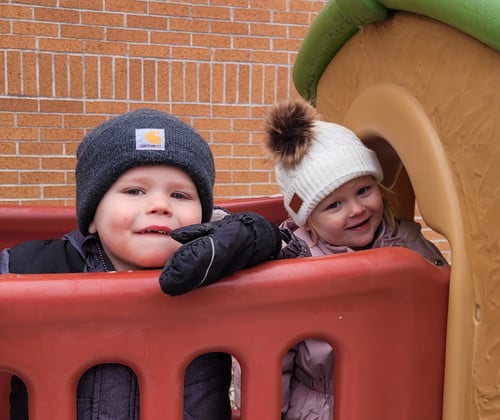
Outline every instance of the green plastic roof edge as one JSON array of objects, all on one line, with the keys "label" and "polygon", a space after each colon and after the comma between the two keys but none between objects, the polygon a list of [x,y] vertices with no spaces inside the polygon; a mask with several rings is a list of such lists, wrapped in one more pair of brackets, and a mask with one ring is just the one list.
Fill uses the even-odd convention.
[{"label": "green plastic roof edge", "polygon": [[390,10],[396,10],[410,12],[423,15],[445,23],[470,35],[500,52],[500,0],[329,0],[317,16],[306,35],[296,58],[293,69],[293,80],[296,88],[303,97],[315,104],[316,98],[317,85],[322,74],[332,59],[345,42],[361,28],[371,23],[385,19]]}]

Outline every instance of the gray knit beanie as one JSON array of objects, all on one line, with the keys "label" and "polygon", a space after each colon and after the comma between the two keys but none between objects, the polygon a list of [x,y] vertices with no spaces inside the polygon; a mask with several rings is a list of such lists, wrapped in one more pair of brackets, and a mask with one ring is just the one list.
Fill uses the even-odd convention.
[{"label": "gray knit beanie", "polygon": [[213,208],[213,188],[215,180],[215,172],[213,156],[207,143],[192,127],[173,116],[158,110],[150,109],[140,109],[113,118],[105,122],[84,137],[77,150],[76,183],[76,210],[79,229],[84,235],[88,234],[88,228],[93,219],[99,202],[110,187],[125,171],[139,166],[164,164],[177,167],[183,170],[190,176],[197,188],[202,207],[202,223],[210,220]]}]

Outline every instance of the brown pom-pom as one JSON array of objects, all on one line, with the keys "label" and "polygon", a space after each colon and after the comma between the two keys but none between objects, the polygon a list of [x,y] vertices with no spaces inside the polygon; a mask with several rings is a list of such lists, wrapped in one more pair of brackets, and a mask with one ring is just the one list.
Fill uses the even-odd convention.
[{"label": "brown pom-pom", "polygon": [[308,150],[313,138],[312,128],[317,116],[316,112],[313,106],[304,100],[294,100],[279,104],[270,110],[266,116],[264,128],[265,134],[265,144],[271,155],[275,163],[279,163],[286,168],[292,168],[297,165]]}]

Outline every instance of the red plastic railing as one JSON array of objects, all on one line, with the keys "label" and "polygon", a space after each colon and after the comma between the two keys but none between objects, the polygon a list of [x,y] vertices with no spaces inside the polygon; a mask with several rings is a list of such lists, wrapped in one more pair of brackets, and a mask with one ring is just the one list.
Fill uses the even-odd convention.
[{"label": "red plastic railing", "polygon": [[[283,355],[293,343],[308,337],[320,338],[331,343],[335,350],[335,420],[439,420],[441,416],[449,270],[436,267],[411,251],[400,248],[386,248],[335,256],[271,262],[239,273],[213,285],[175,298],[164,295],[158,285],[158,271],[53,275],[0,275],[0,369],[18,374],[28,386],[31,420],[75,419],[76,384],[85,370],[99,363],[122,363],[132,368],[140,380],[141,420],[182,419],[182,383],[185,366],[197,355],[212,351],[223,351],[235,355],[242,367],[242,399],[241,418],[245,420],[280,419],[280,372]],[[4,416],[7,408],[5,392],[0,407]]]}]

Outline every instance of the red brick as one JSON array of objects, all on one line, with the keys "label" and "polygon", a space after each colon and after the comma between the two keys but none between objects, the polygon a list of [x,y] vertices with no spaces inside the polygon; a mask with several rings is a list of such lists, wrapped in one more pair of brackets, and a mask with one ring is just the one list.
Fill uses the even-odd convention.
[{"label": "red brick", "polygon": [[250,0],[249,8],[256,9],[260,8],[264,9],[279,10],[285,10],[288,2],[288,0]]},{"label": "red brick", "polygon": [[216,199],[241,197],[250,196],[250,187],[245,184],[236,185],[233,183],[225,185],[216,184],[214,190],[214,198]]},{"label": "red brick", "polygon": [[79,12],[73,10],[61,8],[55,8],[36,7],[34,10],[34,20],[66,23],[79,23]]},{"label": "red brick", "polygon": [[144,83],[143,91],[144,89],[143,99],[146,101],[154,101],[157,99],[156,92],[157,91],[156,86],[156,64],[154,60],[145,60],[143,63],[143,77]]},{"label": "red brick", "polygon": [[148,15],[127,15],[126,20],[126,27],[131,28],[153,29],[157,29],[166,30],[167,28],[167,21],[165,17],[152,16]]},{"label": "red brick", "polygon": [[226,7],[219,7],[198,5],[192,7],[192,17],[197,18],[207,18],[217,20],[229,20],[231,16],[231,12],[230,8]]},{"label": "red brick", "polygon": [[46,37],[57,37],[59,28],[57,24],[48,23],[44,23],[29,21],[15,21],[15,19],[12,23],[13,29],[13,33],[18,34],[36,35],[40,35]]},{"label": "red brick", "polygon": [[130,56],[134,57],[145,58],[170,58],[170,53],[169,49],[161,45],[131,45],[129,49],[130,53]]},{"label": "red brick", "polygon": [[254,23],[250,25],[249,35],[256,36],[263,36],[282,37],[286,37],[288,30],[288,25],[281,25],[261,23]]},{"label": "red brick", "polygon": [[37,96],[38,77],[37,66],[37,62],[36,53],[28,52],[22,52],[22,92],[24,96]]},{"label": "red brick", "polygon": [[[16,153],[16,144],[9,140],[5,140],[7,141],[0,141],[0,155],[11,155]],[[4,169],[3,167],[2,170]]]},{"label": "red brick", "polygon": [[[191,34],[187,33],[169,32],[162,32],[152,31],[150,37],[151,35],[151,44],[159,44],[168,51],[171,45],[189,45],[191,41]],[[194,45],[198,45],[195,41]],[[168,57],[169,53],[165,53]]]},{"label": "red brick", "polygon": [[142,60],[135,59],[129,61],[129,98],[133,100],[142,100],[142,87],[143,77]]},{"label": "red brick", "polygon": [[0,130],[0,140],[36,140],[38,135],[37,128],[23,128],[9,127],[5,127]]},{"label": "red brick", "polygon": [[269,184],[251,184],[250,187],[250,196],[268,196],[278,194],[280,193],[279,187],[277,185]]},{"label": "red brick", "polygon": [[90,101],[86,101],[86,112],[91,114],[112,115],[117,115],[128,111],[128,104],[124,102],[110,101],[100,101],[96,102]]},{"label": "red brick", "polygon": [[108,55],[121,56],[128,56],[128,45],[124,42],[99,41],[93,40],[87,40],[85,43],[85,52],[88,54]]},{"label": "red brick", "polygon": [[12,96],[21,95],[21,55],[19,51],[7,51],[7,74],[8,86],[7,93]]},{"label": "red brick", "polygon": [[104,39],[104,28],[96,26],[84,25],[61,25],[61,33],[62,37],[68,38],[85,39],[95,39],[100,40]]},{"label": "red brick", "polygon": [[106,32],[106,40],[114,41],[133,42],[137,43],[138,42],[142,43],[147,42],[148,38],[147,32],[141,30],[133,29],[135,30],[127,29],[108,28]]},{"label": "red brick", "polygon": [[31,198],[36,198],[40,197],[41,189],[40,187],[32,186],[9,186],[1,185],[0,190],[1,191],[0,195],[4,197],[9,197],[10,199]]},{"label": "red brick", "polygon": [[211,25],[211,30],[212,28],[213,33],[222,33],[233,34],[231,35],[237,34],[242,35],[250,33],[249,28],[249,23],[230,22],[218,21],[213,21]]},{"label": "red brick", "polygon": [[75,188],[71,186],[59,186],[55,187],[51,186],[43,186],[43,197],[46,198],[59,198],[74,197],[75,195]]},{"label": "red brick", "polygon": [[247,0],[210,0],[210,4],[215,5],[224,5],[234,7],[245,7],[249,6]]},{"label": "red brick", "polygon": [[226,67],[224,86],[225,86],[225,103],[236,103],[237,95],[238,70],[238,67],[234,64],[227,64]]},{"label": "red brick", "polygon": [[66,180],[64,172],[50,171],[46,171],[42,172],[37,171],[37,172],[20,172],[21,184],[64,184]]},{"label": "red brick", "polygon": [[82,101],[78,100],[74,101],[66,100],[40,100],[40,112],[70,112],[72,113],[83,112],[83,105]]},{"label": "red brick", "polygon": [[191,48],[173,47],[172,50],[171,58],[178,60],[184,59],[185,60],[192,60],[209,61],[211,58],[211,51],[207,48]]},{"label": "red brick", "polygon": [[267,22],[271,21],[271,10],[259,10],[247,8],[237,9],[234,12],[234,18],[236,21],[253,22]]},{"label": "red brick", "polygon": [[[4,185],[13,184],[19,184],[19,174],[16,172],[9,172],[1,171],[0,169],[0,191],[1,191]],[[0,147],[0,152],[1,150],[1,145]],[[3,204],[3,199],[2,202]]]},{"label": "red brick", "polygon": [[209,21],[201,19],[193,19],[177,18],[171,17],[169,20],[169,31],[180,31],[190,33],[209,33]]},{"label": "red brick", "polygon": [[47,97],[51,97],[53,94],[53,86],[52,82],[53,72],[53,55],[49,54],[40,54],[38,58],[39,80],[39,92],[40,96]]},{"label": "red brick", "polygon": [[[175,4],[168,2],[161,1],[157,2],[150,2],[149,7],[150,13],[154,15],[158,15],[177,16],[190,16],[191,10],[191,5],[187,3],[185,4]],[[193,3],[192,1],[188,3]]]},{"label": "red brick", "polygon": [[238,100],[239,103],[250,103],[250,66],[246,65],[238,65],[238,84],[236,88],[237,90],[239,99]]},{"label": "red brick", "polygon": [[223,99],[224,87],[224,65],[220,64],[212,64],[212,81],[211,85],[212,97],[212,103],[222,103]]},{"label": "red brick", "polygon": [[157,99],[160,101],[168,101],[170,97],[170,63],[165,61],[160,61],[160,59],[157,63]]},{"label": "red brick", "polygon": [[64,151],[64,146],[61,142],[57,143],[51,142],[19,142],[19,154],[21,155],[38,157],[44,155],[62,155]]},{"label": "red brick", "polygon": [[65,55],[56,55],[54,58],[54,64],[55,86],[55,96],[60,97],[64,97],[68,96],[68,75],[67,71],[68,67],[68,57]]},{"label": "red brick", "polygon": [[31,50],[35,49],[36,45],[36,37],[29,35],[11,35],[3,34],[0,38],[0,48],[5,49]]},{"label": "red brick", "polygon": [[73,55],[69,57],[69,96],[79,98],[83,96],[83,60],[81,56],[73,56]]},{"label": "red brick", "polygon": [[[82,5],[82,1],[80,0],[59,0],[59,6],[63,8],[70,8],[81,9]],[[85,9],[100,10],[102,10],[103,6],[103,4],[102,0],[85,0]],[[112,17],[113,15],[112,14],[108,14],[108,16]]]},{"label": "red brick", "polygon": [[47,169],[51,170],[56,169],[69,169],[74,170],[76,163],[76,159],[72,157],[42,157],[41,162],[42,160],[42,169],[47,170]]},{"label": "red brick", "polygon": [[[222,143],[222,142],[235,145],[239,143],[249,143],[249,132],[243,132],[227,131],[221,132],[217,131],[213,133],[213,141],[218,143]],[[237,155],[234,153],[233,151],[233,155]]]},{"label": "red brick", "polygon": [[89,99],[93,99],[98,97],[98,58],[94,56],[86,56],[84,62],[85,88],[85,97]]},{"label": "red brick", "polygon": [[4,112],[0,112],[0,126],[11,126],[13,125],[15,120],[14,118],[14,114],[9,112],[10,113]]},{"label": "red brick", "polygon": [[21,169],[40,169],[40,159],[37,157],[26,157],[10,156],[6,157],[0,156],[0,166],[3,170],[12,169],[18,170]]},{"label": "red brick", "polygon": [[199,130],[206,130],[204,129],[213,130],[230,130],[232,125],[230,120],[226,118],[203,117],[195,119],[194,127]]},{"label": "red brick", "polygon": [[5,61],[4,56],[5,58],[5,54],[4,52],[0,52],[0,94],[4,95],[6,92],[6,82]]},{"label": "red brick", "polygon": [[[32,19],[33,7],[31,6],[23,6],[6,4],[5,2],[2,2],[2,7],[0,7],[0,18],[5,19]],[[20,4],[20,1],[16,2]],[[33,3],[32,1],[29,3]]]},{"label": "red brick", "polygon": [[205,46],[213,48],[231,48],[232,38],[231,36],[223,35],[198,34],[193,34],[192,37],[194,46]]},{"label": "red brick", "polygon": [[310,23],[310,13],[288,12],[275,12],[273,21],[276,23],[282,23],[287,25],[300,24],[305,25]]},{"label": "red brick", "polygon": [[217,49],[215,53],[215,60],[223,62],[231,61],[235,62],[248,62],[252,59],[253,61],[252,52],[244,49],[237,50],[239,49]]},{"label": "red brick", "polygon": [[252,94],[251,99],[252,103],[263,103],[263,67],[259,65],[254,65],[256,66],[252,66],[251,75],[251,88]]},{"label": "red brick", "polygon": [[199,102],[210,102],[211,94],[212,91],[211,86],[211,68],[210,64],[204,63],[200,63],[199,66],[198,82]]},{"label": "red brick", "polygon": [[78,140],[82,138],[84,133],[82,129],[57,128],[40,128],[40,140],[45,141],[65,141]]},{"label": "red brick", "polygon": [[209,106],[201,104],[186,104],[180,103],[182,104],[172,104],[172,113],[177,116],[185,116],[189,115],[200,116],[204,116],[208,115],[209,111]]},{"label": "red brick", "polygon": [[17,122],[19,126],[26,127],[62,127],[62,117],[59,115],[48,114],[36,113],[27,113],[25,114],[21,113],[17,115]]},{"label": "red brick", "polygon": [[[81,23],[85,25],[97,25],[105,27],[111,27],[115,26],[120,27],[125,27],[125,17],[123,14],[113,13],[95,12],[83,11],[81,14]],[[82,0],[74,0],[79,2]],[[102,0],[97,0],[100,2]],[[86,6],[87,8],[87,1]]]},{"label": "red brick", "polygon": [[37,100],[32,99],[18,98],[0,98],[0,111],[9,111],[13,112],[20,111],[38,111],[38,104]]},{"label": "red brick", "polygon": [[96,115],[90,115],[87,113],[83,114],[68,114],[64,116],[64,127],[77,128],[93,128],[102,123],[106,120],[106,116]]},{"label": "red brick", "polygon": [[139,13],[147,13],[147,2],[145,1],[116,0],[106,0],[105,5],[106,5],[105,10],[110,11],[114,11],[132,13],[130,12]]},{"label": "red brick", "polygon": [[271,38],[267,37],[245,36],[232,36],[233,44],[234,48],[241,49],[245,48],[249,50],[269,50],[271,46]]}]

